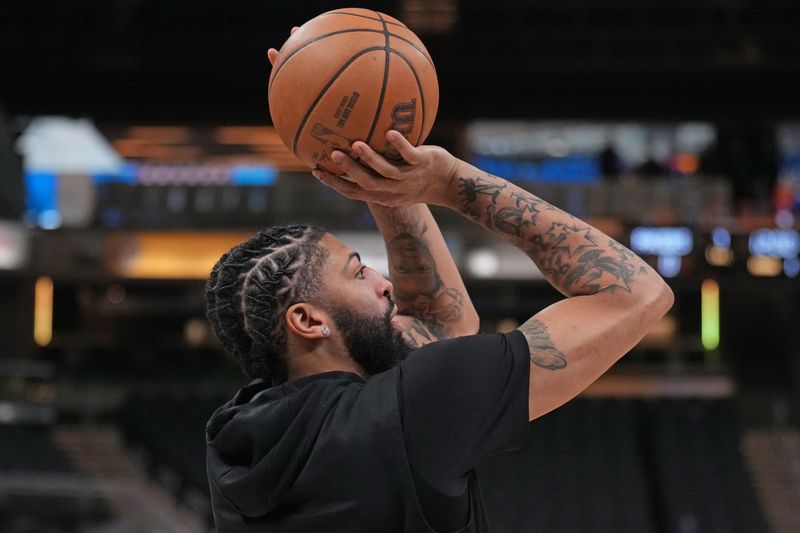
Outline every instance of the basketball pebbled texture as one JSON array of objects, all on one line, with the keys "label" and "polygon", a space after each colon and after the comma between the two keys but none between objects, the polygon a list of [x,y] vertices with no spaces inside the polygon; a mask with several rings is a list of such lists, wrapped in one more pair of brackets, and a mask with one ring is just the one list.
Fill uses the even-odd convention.
[{"label": "basketball pebbled texture", "polygon": [[352,141],[361,140],[390,159],[400,159],[399,154],[385,142],[385,132],[391,129],[399,130],[414,146],[424,142],[431,130],[438,107],[439,91],[435,68],[428,52],[414,33],[397,20],[387,15],[366,9],[348,8],[324,13],[307,22],[288,39],[279,52],[270,76],[268,88],[269,107],[274,126],[284,143],[309,167],[322,169],[341,175],[341,170],[329,159],[333,150],[349,151]]}]

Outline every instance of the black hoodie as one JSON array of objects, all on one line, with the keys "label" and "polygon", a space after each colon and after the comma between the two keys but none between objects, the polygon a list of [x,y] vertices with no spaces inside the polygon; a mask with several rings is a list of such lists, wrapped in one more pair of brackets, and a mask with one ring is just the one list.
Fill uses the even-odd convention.
[{"label": "black hoodie", "polygon": [[486,532],[489,527],[472,467],[491,454],[521,446],[527,432],[527,410],[529,359],[524,336],[518,332],[508,335],[483,335],[438,342],[420,349],[391,370],[365,380],[353,373],[336,371],[299,378],[273,388],[256,379],[214,412],[206,427],[207,467],[215,522],[219,533],[272,532],[433,532],[420,507],[411,466],[436,489],[452,496],[463,493],[469,504],[469,523],[458,532]]}]

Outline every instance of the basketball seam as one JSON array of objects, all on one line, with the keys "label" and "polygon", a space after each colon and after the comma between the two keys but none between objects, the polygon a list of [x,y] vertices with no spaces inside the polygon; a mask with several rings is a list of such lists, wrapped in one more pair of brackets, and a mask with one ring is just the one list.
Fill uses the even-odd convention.
[{"label": "basketball seam", "polygon": [[394,53],[404,60],[414,76],[417,84],[420,96],[421,123],[417,140],[414,144],[415,146],[419,144],[424,129],[425,121],[425,101],[423,88],[416,70],[411,62],[399,51],[392,48],[389,48],[390,53]]},{"label": "basketball seam", "polygon": [[[341,30],[319,36],[303,44],[299,47],[291,52],[278,66],[268,85],[268,96],[271,91],[271,87],[273,86],[279,72],[289,60],[296,54],[308,46],[329,37],[346,33],[358,32],[377,33],[385,33],[381,30],[361,28],[353,29]],[[421,49],[416,46],[410,39],[390,32],[390,36],[402,40],[410,45],[420,52],[431,65],[435,69],[432,59]]]},{"label": "basketball seam", "polygon": [[417,50],[430,64],[435,70],[435,66],[433,63],[432,59],[427,52],[427,51],[420,48],[411,40],[399,35],[390,33],[390,36],[394,37],[403,41],[407,43]]},{"label": "basketball seam", "polygon": [[271,91],[271,88],[278,74],[285,64],[296,54],[307,47],[319,41],[329,37],[346,33],[357,32],[384,33],[380,30],[365,29],[360,28],[356,29],[349,29],[332,32],[318,36],[309,41],[304,43],[293,51],[279,64],[270,81],[268,88],[268,96]]},{"label": "basketball seam", "polygon": [[292,146],[292,152],[296,154],[299,138],[310,116],[319,102],[331,86],[354,61],[365,54],[374,51],[386,50],[386,47],[370,47],[362,50],[348,59],[348,60],[330,79],[312,103],[298,127]]},{"label": "basketball seam", "polygon": [[385,44],[384,48],[386,56],[385,59],[384,73],[381,90],[374,118],[367,137],[364,143],[369,144],[373,135],[382,110],[383,103],[388,82],[389,69],[390,65],[390,49],[389,32],[385,22],[380,14],[378,14],[383,24],[384,28]]},{"label": "basketball seam", "polygon": [[[267,97],[272,90],[272,86],[279,73],[283,67],[296,53],[313,44],[324,39],[345,33],[355,33],[359,32],[372,33],[384,33],[380,30],[372,30],[368,28],[352,28],[347,30],[340,30],[318,36],[303,44],[294,50],[279,64],[275,74],[271,77],[267,91]],[[433,63],[433,60],[410,39],[393,33],[389,32],[389,36],[398,39],[407,43],[414,47],[431,65],[435,71],[436,67]]]},{"label": "basketball seam", "polygon": [[381,16],[378,12],[373,12],[381,18],[373,18],[365,15],[359,14],[340,11],[333,11],[331,12],[325,13],[319,16],[332,15],[336,15],[334,14],[353,16],[384,23],[402,27],[407,28],[405,25],[397,22],[384,21]]}]

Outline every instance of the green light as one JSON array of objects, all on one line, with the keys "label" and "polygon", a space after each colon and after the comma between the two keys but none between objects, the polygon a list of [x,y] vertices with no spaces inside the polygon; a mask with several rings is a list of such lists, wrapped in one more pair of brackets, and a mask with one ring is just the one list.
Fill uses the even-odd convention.
[{"label": "green light", "polygon": [[720,338],[719,288],[718,283],[714,280],[703,280],[701,287],[701,340],[705,350],[710,351],[716,350],[719,346]]}]

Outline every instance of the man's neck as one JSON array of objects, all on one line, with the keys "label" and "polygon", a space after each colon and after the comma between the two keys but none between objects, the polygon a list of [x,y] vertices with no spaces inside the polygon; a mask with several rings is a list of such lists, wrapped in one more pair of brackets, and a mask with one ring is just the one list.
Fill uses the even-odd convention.
[{"label": "man's neck", "polygon": [[288,366],[288,379],[291,380],[311,375],[334,371],[342,371],[354,373],[366,379],[366,374],[360,366],[348,357],[344,358],[340,357],[333,357],[327,354],[323,354],[314,352],[310,352],[299,356],[290,356],[290,363]]}]

